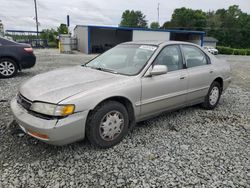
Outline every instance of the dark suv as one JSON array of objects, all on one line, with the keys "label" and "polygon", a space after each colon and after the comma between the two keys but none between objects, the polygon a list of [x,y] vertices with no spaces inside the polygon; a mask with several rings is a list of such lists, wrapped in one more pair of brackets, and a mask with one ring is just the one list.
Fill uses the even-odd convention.
[{"label": "dark suv", "polygon": [[12,77],[16,75],[18,71],[20,71],[23,69],[30,68],[34,66],[36,61],[36,58],[33,52],[33,50],[29,44],[16,43],[16,42],[5,39],[0,37],[0,78],[8,78]]}]

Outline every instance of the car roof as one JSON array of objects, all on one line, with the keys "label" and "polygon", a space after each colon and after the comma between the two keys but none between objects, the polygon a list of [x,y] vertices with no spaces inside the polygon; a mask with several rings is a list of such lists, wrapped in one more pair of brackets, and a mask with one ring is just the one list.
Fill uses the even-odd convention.
[{"label": "car roof", "polygon": [[162,45],[177,44],[188,44],[195,45],[197,44],[187,42],[179,41],[173,41],[157,40],[148,41],[144,40],[146,41],[134,41],[122,43],[123,44],[131,44],[146,45],[155,45],[157,46]]}]

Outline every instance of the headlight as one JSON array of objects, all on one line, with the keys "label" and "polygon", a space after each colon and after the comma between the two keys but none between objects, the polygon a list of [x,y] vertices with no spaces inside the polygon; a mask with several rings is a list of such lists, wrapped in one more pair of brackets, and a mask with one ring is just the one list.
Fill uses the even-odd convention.
[{"label": "headlight", "polygon": [[67,105],[59,105],[47,103],[39,102],[35,102],[33,103],[32,104],[30,110],[43,114],[53,116],[66,116],[74,113],[75,106],[71,104]]}]

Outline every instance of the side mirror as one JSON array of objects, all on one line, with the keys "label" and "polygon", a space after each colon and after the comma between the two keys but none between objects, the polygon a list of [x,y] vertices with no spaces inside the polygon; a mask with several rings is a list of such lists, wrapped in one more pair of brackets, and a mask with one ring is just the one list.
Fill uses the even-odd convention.
[{"label": "side mirror", "polygon": [[152,70],[150,71],[150,75],[153,76],[159,75],[166,74],[168,70],[167,66],[163,65],[154,65]]}]

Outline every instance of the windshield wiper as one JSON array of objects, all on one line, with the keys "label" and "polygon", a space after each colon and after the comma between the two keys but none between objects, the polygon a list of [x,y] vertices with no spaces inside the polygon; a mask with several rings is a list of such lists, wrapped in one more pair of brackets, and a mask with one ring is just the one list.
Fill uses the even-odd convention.
[{"label": "windshield wiper", "polygon": [[104,68],[100,67],[93,67],[89,66],[90,68],[102,71],[107,72],[109,72],[117,74],[117,72],[111,69]]},{"label": "windshield wiper", "polygon": [[83,65],[81,66],[89,68],[102,71],[106,72],[110,72],[116,74],[117,74],[119,73],[114,70],[100,67],[96,67],[92,66]]}]

